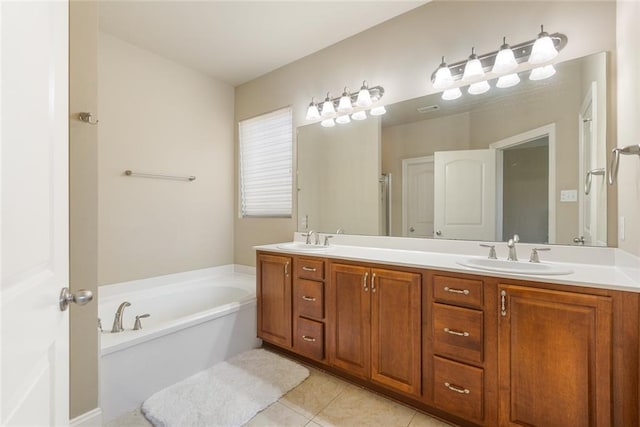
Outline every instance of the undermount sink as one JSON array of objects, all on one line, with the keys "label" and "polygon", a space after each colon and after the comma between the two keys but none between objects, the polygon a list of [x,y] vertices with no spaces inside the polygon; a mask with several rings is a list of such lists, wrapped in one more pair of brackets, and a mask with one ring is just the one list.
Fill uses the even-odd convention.
[{"label": "undermount sink", "polygon": [[529,262],[500,260],[484,258],[469,258],[457,263],[461,265],[470,268],[489,271],[522,274],[545,275],[563,275],[572,274],[573,270],[544,263],[535,263]]},{"label": "undermount sink", "polygon": [[320,252],[328,250],[330,246],[320,245],[309,244],[298,242],[292,242],[288,243],[278,244],[277,248],[285,250],[299,251],[316,252]]}]

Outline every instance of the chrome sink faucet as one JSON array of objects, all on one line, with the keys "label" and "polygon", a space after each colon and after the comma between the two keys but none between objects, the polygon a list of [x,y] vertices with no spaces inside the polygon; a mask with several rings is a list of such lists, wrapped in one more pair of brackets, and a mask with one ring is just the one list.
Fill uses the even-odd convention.
[{"label": "chrome sink faucet", "polygon": [[518,261],[516,249],[516,245],[519,241],[519,236],[516,234],[514,234],[513,238],[509,239],[507,243],[508,249],[509,247],[508,258],[506,258],[510,261]]},{"label": "chrome sink faucet", "polygon": [[111,332],[116,333],[124,331],[124,329],[122,325],[122,319],[123,313],[125,308],[131,305],[129,302],[125,301],[119,306],[116,312],[113,325]]},{"label": "chrome sink faucet", "polygon": [[315,244],[318,245],[319,243],[319,237],[318,233],[313,230],[309,230],[306,234],[304,234],[306,237],[306,243],[307,245],[311,244],[311,237],[314,233],[316,237],[315,240]]}]

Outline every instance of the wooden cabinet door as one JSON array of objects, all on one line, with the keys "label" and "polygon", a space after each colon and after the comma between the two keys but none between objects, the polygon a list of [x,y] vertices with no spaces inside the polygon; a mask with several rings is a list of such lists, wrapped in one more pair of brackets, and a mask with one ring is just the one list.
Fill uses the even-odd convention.
[{"label": "wooden cabinet door", "polygon": [[372,304],[371,315],[371,380],[412,395],[421,396],[421,275],[414,273],[372,268],[370,291]]},{"label": "wooden cabinet door", "polygon": [[291,348],[292,344],[292,284],[291,275],[292,263],[289,257],[259,254],[257,259],[258,263],[257,270],[257,288],[258,336],[264,340],[283,347]]},{"label": "wooden cabinet door", "polygon": [[331,264],[327,306],[329,318],[329,363],[364,379],[369,378],[370,372],[370,270],[364,267],[338,264]]},{"label": "wooden cabinet door", "polygon": [[499,316],[499,346],[500,424],[504,426],[611,426],[611,404],[612,308],[610,298],[591,295],[538,289],[508,285],[500,285],[501,309]]}]

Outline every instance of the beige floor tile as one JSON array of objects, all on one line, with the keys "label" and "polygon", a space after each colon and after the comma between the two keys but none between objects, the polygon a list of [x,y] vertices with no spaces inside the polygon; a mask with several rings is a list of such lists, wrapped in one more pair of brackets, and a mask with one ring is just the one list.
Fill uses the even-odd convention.
[{"label": "beige floor tile", "polygon": [[151,425],[142,414],[139,408],[105,424],[103,427],[150,427]]},{"label": "beige floor tile", "polygon": [[415,416],[414,416],[409,425],[409,427],[450,427],[454,425],[449,424],[429,416],[419,412],[416,412]]},{"label": "beige floor tile", "polygon": [[302,383],[280,399],[281,403],[309,418],[313,418],[344,390],[351,386],[347,383],[323,372],[315,370],[310,370],[310,376]]},{"label": "beige floor tile", "polygon": [[259,413],[246,424],[245,427],[304,427],[310,420],[282,404],[276,402],[264,410]]},{"label": "beige floor tile", "polygon": [[377,395],[359,388],[351,387],[346,390],[334,400],[313,419],[314,422],[326,427],[332,426],[339,427],[364,426],[407,427],[416,411]]}]

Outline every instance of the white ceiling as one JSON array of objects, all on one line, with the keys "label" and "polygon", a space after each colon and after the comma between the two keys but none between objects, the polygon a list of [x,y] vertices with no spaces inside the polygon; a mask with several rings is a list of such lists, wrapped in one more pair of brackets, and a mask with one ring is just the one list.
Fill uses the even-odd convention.
[{"label": "white ceiling", "polygon": [[126,1],[102,0],[99,6],[99,24],[101,30],[136,45],[203,72],[226,83],[236,86],[338,42],[371,27],[426,3],[427,0],[415,1],[206,1]]}]

